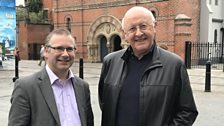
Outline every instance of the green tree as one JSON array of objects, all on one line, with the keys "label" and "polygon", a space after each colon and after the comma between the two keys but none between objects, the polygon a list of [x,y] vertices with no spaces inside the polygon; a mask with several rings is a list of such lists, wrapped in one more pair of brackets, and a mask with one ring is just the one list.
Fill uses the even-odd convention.
[{"label": "green tree", "polygon": [[26,7],[29,12],[33,12],[38,13],[42,10],[43,5],[42,1],[38,0],[30,0],[30,1],[26,3]]},{"label": "green tree", "polygon": [[18,6],[16,9],[17,21],[27,21],[29,23],[43,23],[43,17],[42,2],[38,1],[29,1],[28,4],[27,2],[25,7],[21,6]]},{"label": "green tree", "polygon": [[21,6],[17,6],[19,7],[16,7],[16,14],[17,18],[16,16],[17,21],[25,21],[28,16],[28,13],[25,7]]},{"label": "green tree", "polygon": [[30,12],[29,16],[30,22],[35,23],[43,23],[43,12],[41,11],[38,12],[40,13]]}]

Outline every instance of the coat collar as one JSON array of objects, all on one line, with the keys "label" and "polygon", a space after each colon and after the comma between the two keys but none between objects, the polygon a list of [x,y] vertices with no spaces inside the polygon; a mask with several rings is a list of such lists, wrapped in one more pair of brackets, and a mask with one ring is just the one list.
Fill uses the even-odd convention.
[{"label": "coat collar", "polygon": [[[54,98],[54,95],[52,87],[49,76],[48,75],[46,69],[42,69],[40,73],[41,73],[39,77],[37,78],[40,80],[39,83],[38,83],[42,93],[49,108],[58,125],[60,125],[60,121],[59,116],[57,109],[56,102]],[[75,76],[71,78],[75,93],[77,104],[78,109],[80,117],[81,123],[84,126],[88,125],[86,123],[85,117],[86,117],[84,108],[83,108],[85,100],[84,102],[83,98],[84,100],[83,96],[86,94],[83,94],[84,92],[83,88],[82,83],[78,81],[80,79],[74,75]]]},{"label": "coat collar", "polygon": [[[160,48],[159,50],[156,44],[156,42],[154,42],[152,48],[151,47],[149,53],[151,53],[146,55],[152,55],[152,62],[150,62],[150,65],[149,63],[148,68],[153,68],[158,66],[162,66],[162,63],[160,57]],[[131,46],[129,46],[124,53],[121,58],[126,62],[128,62],[129,59],[133,52]]]},{"label": "coat collar", "polygon": [[86,98],[82,97],[86,95],[82,93],[84,93],[84,92],[82,84],[82,82],[79,82],[79,81],[78,77],[74,75],[73,79],[72,77],[72,82],[74,89],[76,98],[77,104],[78,109],[81,122],[82,125],[84,126],[88,125],[86,123],[87,121],[85,117],[87,116],[84,109],[85,104],[85,100],[84,99]]}]

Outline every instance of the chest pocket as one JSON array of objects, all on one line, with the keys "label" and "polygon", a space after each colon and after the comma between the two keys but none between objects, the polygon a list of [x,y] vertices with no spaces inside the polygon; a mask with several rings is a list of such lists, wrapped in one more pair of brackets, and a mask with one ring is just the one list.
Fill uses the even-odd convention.
[{"label": "chest pocket", "polygon": [[150,70],[145,72],[142,78],[141,82],[141,86],[173,86],[176,81],[178,81],[176,75],[175,76],[175,72],[171,71],[168,71],[161,68],[157,68],[157,69]]}]

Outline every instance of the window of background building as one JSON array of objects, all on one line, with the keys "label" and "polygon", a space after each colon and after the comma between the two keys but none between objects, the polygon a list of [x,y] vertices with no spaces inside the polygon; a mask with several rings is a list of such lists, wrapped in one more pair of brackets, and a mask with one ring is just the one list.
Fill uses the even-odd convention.
[{"label": "window of background building", "polygon": [[214,42],[216,45],[217,41],[217,29],[215,29],[214,34]]},{"label": "window of background building", "polygon": [[215,0],[215,5],[218,5],[218,0]]},{"label": "window of background building", "polygon": [[71,32],[71,22],[70,18],[67,18],[66,22],[66,26],[67,30]]},{"label": "window of background building", "polygon": [[155,19],[156,19],[156,12],[155,11],[151,11]]},{"label": "window of background building", "polygon": [[43,10],[43,17],[44,21],[48,21],[48,10]]}]

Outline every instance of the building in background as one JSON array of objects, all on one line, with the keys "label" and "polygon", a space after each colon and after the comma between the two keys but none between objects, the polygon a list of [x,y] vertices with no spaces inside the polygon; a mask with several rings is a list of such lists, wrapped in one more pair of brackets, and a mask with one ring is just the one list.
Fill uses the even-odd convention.
[{"label": "building in background", "polygon": [[200,24],[200,41],[202,42],[219,43],[223,43],[224,41],[224,5],[224,1],[222,0],[201,0],[201,7]]},{"label": "building in background", "polygon": [[205,47],[201,47],[200,51],[200,56],[204,55],[206,56],[204,62],[206,62],[208,56],[208,59],[213,61],[213,63],[223,63],[224,61],[224,12],[224,1],[222,0],[201,0],[201,6],[200,25],[200,41],[202,44],[205,43],[209,44],[211,46]]},{"label": "building in background", "polygon": [[44,43],[45,38],[50,31],[51,30],[51,26],[48,22],[44,22],[43,17],[43,12],[41,6],[38,5],[43,5],[37,0],[32,0],[30,4],[26,3],[26,5],[24,6],[20,4],[17,3],[18,6],[16,7],[17,13],[17,31],[18,47],[20,51],[20,55],[21,59],[32,60],[37,60],[40,58],[40,54],[39,51],[41,47],[42,43],[43,45]]},{"label": "building in background", "polygon": [[39,23],[30,23],[25,21],[21,21],[18,25],[19,29],[18,32],[19,36],[18,38],[19,42],[18,46],[20,51],[20,55],[21,59],[28,60],[39,60],[40,56],[40,53],[41,45],[45,43],[44,42],[45,38],[50,31],[50,26],[49,24]]},{"label": "building in background", "polygon": [[[200,33],[199,35],[200,27],[200,0],[118,0],[75,0],[42,0],[43,4],[43,20],[45,24],[50,24],[50,29],[57,28],[67,28],[73,34],[75,39],[76,39],[78,48],[77,53],[77,58],[84,58],[84,60],[92,62],[101,62],[104,56],[109,53],[115,51],[119,50],[128,46],[128,45],[123,38],[121,32],[121,21],[124,14],[128,9],[134,6],[143,6],[147,8],[152,11],[157,21],[156,34],[156,39],[157,43],[164,43],[168,46],[169,50],[179,55],[184,59],[185,47],[185,41],[189,41],[196,42],[200,40]],[[20,44],[25,48],[24,43],[30,43],[31,39],[28,39]],[[25,4],[27,4],[33,0],[25,0]],[[51,30],[43,30],[42,33],[47,32]],[[23,33],[21,30],[20,32],[22,35]],[[39,34],[35,34],[36,37]]]}]

